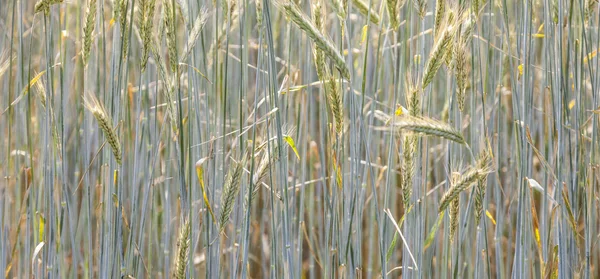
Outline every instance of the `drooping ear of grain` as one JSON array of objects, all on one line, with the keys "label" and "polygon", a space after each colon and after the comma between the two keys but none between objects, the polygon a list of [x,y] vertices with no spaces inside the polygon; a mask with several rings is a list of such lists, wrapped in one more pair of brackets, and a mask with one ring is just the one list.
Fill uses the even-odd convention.
[{"label": "drooping ear of grain", "polygon": [[208,18],[208,14],[207,14],[206,10],[202,9],[195,20],[191,31],[189,35],[187,43],[180,61],[185,62],[196,44],[198,40],[200,34]]},{"label": "drooping ear of grain", "polygon": [[84,106],[92,113],[94,117],[97,121],[105,136],[107,141],[111,147],[114,156],[117,163],[121,166],[121,146],[117,135],[114,129],[111,118],[107,113],[103,106],[100,102],[95,96],[90,94],[90,95],[84,97]]},{"label": "drooping ear of grain", "polygon": [[353,0],[353,4],[354,6],[363,16],[368,17],[368,20],[374,24],[377,25],[379,24],[380,20],[379,16],[375,10],[371,9],[368,5],[368,3],[363,0]]},{"label": "drooping ear of grain", "polygon": [[485,178],[491,171],[491,160],[484,157],[478,159],[476,165],[469,168],[464,173],[460,175],[460,179],[447,190],[444,194],[440,202],[439,211],[440,212],[444,211],[453,200],[457,198],[459,194],[481,179]]},{"label": "drooping ear of grain", "polygon": [[87,65],[91,49],[93,38],[93,33],[95,25],[96,13],[96,0],[89,0],[87,8],[86,17],[84,22],[83,33],[83,46],[82,55],[83,65]]},{"label": "drooping ear of grain", "polygon": [[349,79],[350,77],[350,72],[341,53],[337,50],[332,41],[316,28],[316,27],[295,3],[288,0],[276,1],[275,5],[286,14],[288,18],[298,26],[313,42],[328,58],[332,60],[344,78]]},{"label": "drooping ear of grain", "polygon": [[460,144],[464,144],[465,142],[464,138],[461,133],[444,123],[429,118],[423,117],[402,116],[396,117],[385,117],[385,113],[376,111],[376,117],[383,120],[387,118],[388,130],[395,131],[403,130],[418,133],[420,133],[431,136],[435,136],[451,140]]},{"label": "drooping ear of grain", "polygon": [[424,70],[422,81],[422,88],[426,88],[433,80],[437,72],[441,66],[444,61],[444,57],[448,51],[450,43],[453,38],[454,34],[454,29],[452,26],[448,26],[440,35],[432,50]]}]

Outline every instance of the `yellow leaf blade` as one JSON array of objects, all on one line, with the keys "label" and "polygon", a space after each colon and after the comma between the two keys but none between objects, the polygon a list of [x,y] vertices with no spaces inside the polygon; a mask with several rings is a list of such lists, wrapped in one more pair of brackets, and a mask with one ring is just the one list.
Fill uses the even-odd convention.
[{"label": "yellow leaf blade", "polygon": [[213,222],[217,223],[216,219],[211,206],[205,190],[205,185],[203,177],[203,170],[202,163],[207,159],[206,158],[199,160],[196,164],[196,171],[199,183],[200,184],[204,202],[207,209],[213,220]]},{"label": "yellow leaf blade", "polygon": [[283,136],[284,141],[291,147],[296,156],[297,156],[298,160],[300,160],[300,157],[296,147],[294,141],[291,136],[284,135],[286,136]]},{"label": "yellow leaf blade", "polygon": [[489,218],[494,225],[496,225],[496,222],[492,214],[487,210],[486,209],[486,213],[485,211],[487,217]]}]

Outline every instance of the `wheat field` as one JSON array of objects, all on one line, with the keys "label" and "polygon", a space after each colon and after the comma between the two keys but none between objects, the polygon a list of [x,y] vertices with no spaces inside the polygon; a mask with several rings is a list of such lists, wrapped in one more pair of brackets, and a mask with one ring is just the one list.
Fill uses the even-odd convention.
[{"label": "wheat field", "polygon": [[600,11],[596,0],[27,0],[0,0],[0,278],[511,278],[600,278],[600,147],[599,141],[600,99]]}]

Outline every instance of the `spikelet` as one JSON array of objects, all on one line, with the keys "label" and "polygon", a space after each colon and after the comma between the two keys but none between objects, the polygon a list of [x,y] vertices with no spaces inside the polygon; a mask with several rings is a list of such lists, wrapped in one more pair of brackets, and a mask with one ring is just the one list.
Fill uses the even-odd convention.
[{"label": "spikelet", "polygon": [[337,16],[340,22],[342,31],[343,32],[344,27],[346,18],[347,16],[347,11],[344,5],[344,1],[346,0],[332,0],[332,3]]},{"label": "spikelet", "polygon": [[427,1],[425,0],[414,0],[414,4],[415,8],[417,11],[417,13],[421,19],[425,19],[424,18],[427,12]]},{"label": "spikelet", "polygon": [[460,39],[463,43],[463,44],[468,45],[472,39],[476,21],[475,15],[471,14],[467,16],[466,16],[462,22],[461,30]]},{"label": "spikelet", "polygon": [[552,9],[551,13],[552,17],[552,22],[553,20],[554,24],[558,24],[560,13],[560,12],[558,9],[558,1],[560,0],[552,0]]},{"label": "spikelet", "polygon": [[120,0],[111,0],[111,2],[113,9],[112,18],[113,20],[117,20],[119,19],[120,9]]},{"label": "spikelet", "polygon": [[440,35],[432,50],[427,63],[424,70],[422,82],[423,82],[422,88],[426,88],[433,80],[437,72],[444,61],[444,57],[448,51],[449,47],[454,35],[454,29],[452,26],[448,26]]},{"label": "spikelet", "polygon": [[481,5],[480,0],[472,0],[472,8],[473,12],[474,12],[478,15],[480,11],[481,7]]},{"label": "spikelet", "polygon": [[[224,24],[220,30],[218,34],[216,43],[211,44],[208,54],[213,55],[220,49],[221,49],[222,45],[225,41],[227,33],[228,27],[229,29],[230,27],[229,32],[232,32],[234,27],[238,26],[239,18],[239,14],[236,9],[232,11],[229,27],[228,26],[228,24]],[[212,67],[213,59],[208,60],[208,68]]]},{"label": "spikelet", "polygon": [[[322,81],[326,81],[328,74],[325,61],[325,57],[323,51],[316,47],[315,47],[313,51],[316,67],[318,77]],[[323,32],[323,18],[322,5],[320,0],[316,0],[312,6],[312,19],[314,23],[315,27],[318,31]]]},{"label": "spikelet", "polygon": [[119,6],[120,4],[119,12],[120,10],[119,19],[121,34],[122,45],[121,54],[121,59],[123,60],[127,59],[129,48],[129,36],[127,33],[128,30],[127,25],[127,17],[128,15],[127,11],[128,7],[128,1],[130,0],[120,0]]},{"label": "spikelet", "polygon": [[181,228],[180,231],[177,242],[177,249],[178,249],[175,266],[176,265],[174,273],[174,278],[179,279],[185,279],[186,277],[185,273],[188,260],[188,256],[190,243],[190,236],[191,226],[189,222],[190,221],[186,221]]},{"label": "spikelet", "polygon": [[450,187],[443,196],[440,202],[439,211],[440,212],[444,211],[453,200],[458,197],[460,193],[468,188],[479,180],[486,177],[489,172],[491,172],[491,166],[489,165],[489,161],[485,160],[486,161],[479,161],[476,166],[468,169],[463,173],[458,181]]},{"label": "spikelet", "polygon": [[333,61],[335,65],[341,73],[344,78],[349,79],[350,77],[350,72],[341,53],[337,50],[332,41],[320,32],[316,27],[301,10],[296,4],[288,0],[284,0],[283,2],[276,0],[275,5],[286,14],[288,18],[298,26],[315,44],[317,48],[321,49],[326,56]]},{"label": "spikelet", "polygon": [[87,8],[86,17],[84,24],[83,31],[83,43],[82,58],[84,66],[87,65],[91,49],[92,42],[93,38],[93,34],[96,18],[96,0],[89,0]]},{"label": "spikelet", "polygon": [[377,12],[370,8],[367,3],[363,0],[353,0],[353,4],[356,9],[363,15],[369,18],[370,22],[371,22],[376,25],[378,25],[380,21],[379,14],[378,16]]},{"label": "spikelet", "polygon": [[441,26],[442,26],[443,19],[445,15],[445,0],[437,0],[436,3],[435,11],[434,24],[434,37],[436,37],[439,35]]},{"label": "spikelet", "polygon": [[105,135],[107,141],[111,147],[114,156],[117,163],[121,166],[121,148],[120,144],[119,139],[114,129],[111,118],[107,113],[103,106],[97,98],[93,95],[90,95],[87,97],[84,96],[84,105],[93,115],[97,121],[99,126],[103,131]]},{"label": "spikelet", "polygon": [[257,25],[259,32],[262,30],[263,18],[263,0],[255,0],[256,14]]},{"label": "spikelet", "polygon": [[435,136],[451,140],[460,144],[466,143],[461,133],[446,124],[430,118],[423,117],[401,116],[392,118],[379,111],[375,111],[375,117],[387,122],[389,130],[396,131],[401,130],[405,130],[417,133],[421,133],[426,135]]},{"label": "spikelet", "polygon": [[50,10],[50,6],[57,4],[63,3],[64,0],[41,0],[37,2],[34,7],[34,13],[44,12],[44,15],[48,15]]},{"label": "spikelet", "polygon": [[[484,208],[483,204],[486,192],[487,184],[487,175],[478,179],[476,188],[475,189],[474,205],[475,211],[475,220],[476,224],[478,224],[483,212]],[[488,149],[483,151],[482,152],[477,161],[478,167],[482,169],[487,168],[492,165],[492,158],[491,149],[488,145]]]},{"label": "spikelet", "polygon": [[[460,201],[460,197],[457,197],[451,202],[449,210],[450,224],[450,241],[453,242],[455,237],[458,226],[459,221]],[[453,172],[451,177],[453,185],[457,183],[460,178],[460,173],[457,172]]]},{"label": "spikelet", "polygon": [[480,178],[482,174],[481,174],[477,168],[469,168],[466,172],[461,175],[459,180],[455,183],[451,185],[450,189],[445,192],[440,202],[439,211],[440,212],[444,211],[452,201],[458,197],[461,192],[467,189]]},{"label": "spikelet", "polygon": [[399,18],[399,9],[398,0],[386,0],[386,5],[388,13],[390,28],[390,29],[395,30],[398,28],[400,23]]},{"label": "spikelet", "polygon": [[[274,162],[278,160],[278,150],[277,145],[275,145],[271,154],[263,150],[262,156],[252,178],[252,183],[254,186],[250,195],[250,201],[253,202],[258,194],[260,189],[260,185],[268,173],[269,168],[270,169]],[[246,194],[244,201],[244,209],[247,211],[250,203]]]},{"label": "spikelet", "polygon": [[165,24],[166,40],[169,58],[170,69],[172,73],[177,73],[178,62],[176,46],[176,36],[174,12],[174,7],[172,7],[171,1],[164,1]]},{"label": "spikelet", "polygon": [[[451,39],[448,46],[447,51],[444,57],[444,61],[449,71],[452,71],[454,66],[452,62],[453,60],[455,45],[456,38],[452,38],[454,39]],[[455,16],[454,9],[450,9],[447,16],[446,17],[446,24],[455,24]]]},{"label": "spikelet", "polygon": [[[415,157],[418,141],[418,137],[413,134],[404,135],[403,145],[402,177],[402,187],[404,207],[409,208],[412,195],[413,182],[413,178],[415,170]],[[415,117],[420,116],[420,98],[421,98],[419,89],[413,86],[409,79],[408,84],[409,84],[406,96],[409,114],[410,116]]]},{"label": "spikelet", "polygon": [[454,57],[454,72],[456,76],[457,84],[457,99],[458,107],[460,111],[464,111],[465,98],[467,85],[468,85],[468,74],[470,67],[469,58],[467,54],[467,46],[462,42],[456,45]]},{"label": "spikelet", "polygon": [[417,137],[409,134],[404,136],[403,145],[402,177],[402,184],[401,182],[404,207],[406,210],[410,205],[412,194],[413,182],[413,178],[415,170],[415,162],[414,158],[416,151],[417,141]]},{"label": "spikelet", "polygon": [[599,0],[587,0],[586,3],[584,15],[584,19],[586,23],[588,22],[590,18],[594,13],[597,7],[598,1]]},{"label": "spikelet", "polygon": [[186,28],[188,28],[188,31],[191,27],[190,25],[189,12],[189,8],[187,4],[187,0],[176,0],[177,7],[179,8],[179,13],[185,24]]},{"label": "spikelet", "polygon": [[234,203],[237,196],[239,192],[242,174],[243,167],[245,164],[245,160],[246,156],[244,154],[244,160],[238,162],[232,161],[229,167],[229,169],[224,181],[223,192],[221,198],[221,210],[219,218],[219,231],[222,232],[229,221],[230,215],[233,210]]},{"label": "spikelet", "polygon": [[[334,117],[335,126],[337,135],[340,135],[343,129],[343,106],[338,85],[333,76],[330,74],[325,62],[325,54],[319,47],[315,47],[313,54],[314,56],[317,74],[320,81],[325,85],[325,91],[329,101],[328,103]],[[313,22],[317,31],[322,32],[323,30],[323,14],[321,2],[316,0],[312,7]]]},{"label": "spikelet", "polygon": [[341,94],[341,89],[340,91],[339,86],[336,85],[336,81],[331,74],[329,78],[329,83],[331,87],[328,97],[330,106],[334,120],[335,124],[335,129],[338,136],[340,136],[343,132],[343,102]]},{"label": "spikelet", "polygon": [[200,34],[208,18],[207,10],[201,9],[197,17],[194,22],[192,29],[188,38],[188,41],[182,56],[181,59],[182,62],[186,61],[189,55],[193,49],[196,44]]},{"label": "spikelet", "polygon": [[[49,110],[51,122],[51,130],[53,142],[56,150],[58,154],[62,157],[62,151],[60,134],[58,132],[55,115],[52,107],[50,105]],[[33,84],[36,92],[37,92],[36,96],[37,96],[44,109],[46,109],[46,105],[47,99],[46,91],[43,83],[41,79]]]},{"label": "spikelet", "polygon": [[141,14],[139,22],[140,30],[140,34],[142,41],[142,46],[141,69],[143,73],[146,68],[150,50],[152,42],[152,32],[155,4],[156,0],[143,0],[140,4]]}]

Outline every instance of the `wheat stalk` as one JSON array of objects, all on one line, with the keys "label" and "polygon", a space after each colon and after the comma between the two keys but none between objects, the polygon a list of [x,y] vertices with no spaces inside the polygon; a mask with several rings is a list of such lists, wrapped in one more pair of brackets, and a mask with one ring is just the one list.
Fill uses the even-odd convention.
[{"label": "wheat stalk", "polygon": [[84,105],[93,115],[97,121],[100,127],[103,131],[105,135],[107,141],[111,147],[114,156],[117,163],[121,166],[121,148],[119,140],[117,135],[114,129],[111,118],[107,113],[103,106],[97,98],[93,95],[89,95],[88,97],[83,97]]},{"label": "wheat stalk", "polygon": [[337,50],[332,41],[320,32],[316,27],[301,10],[296,4],[288,0],[282,2],[276,0],[275,5],[285,13],[291,21],[295,23],[313,42],[319,49],[321,49],[326,56],[333,61],[336,67],[341,73],[344,78],[349,79],[350,77],[350,72],[341,53]]}]

